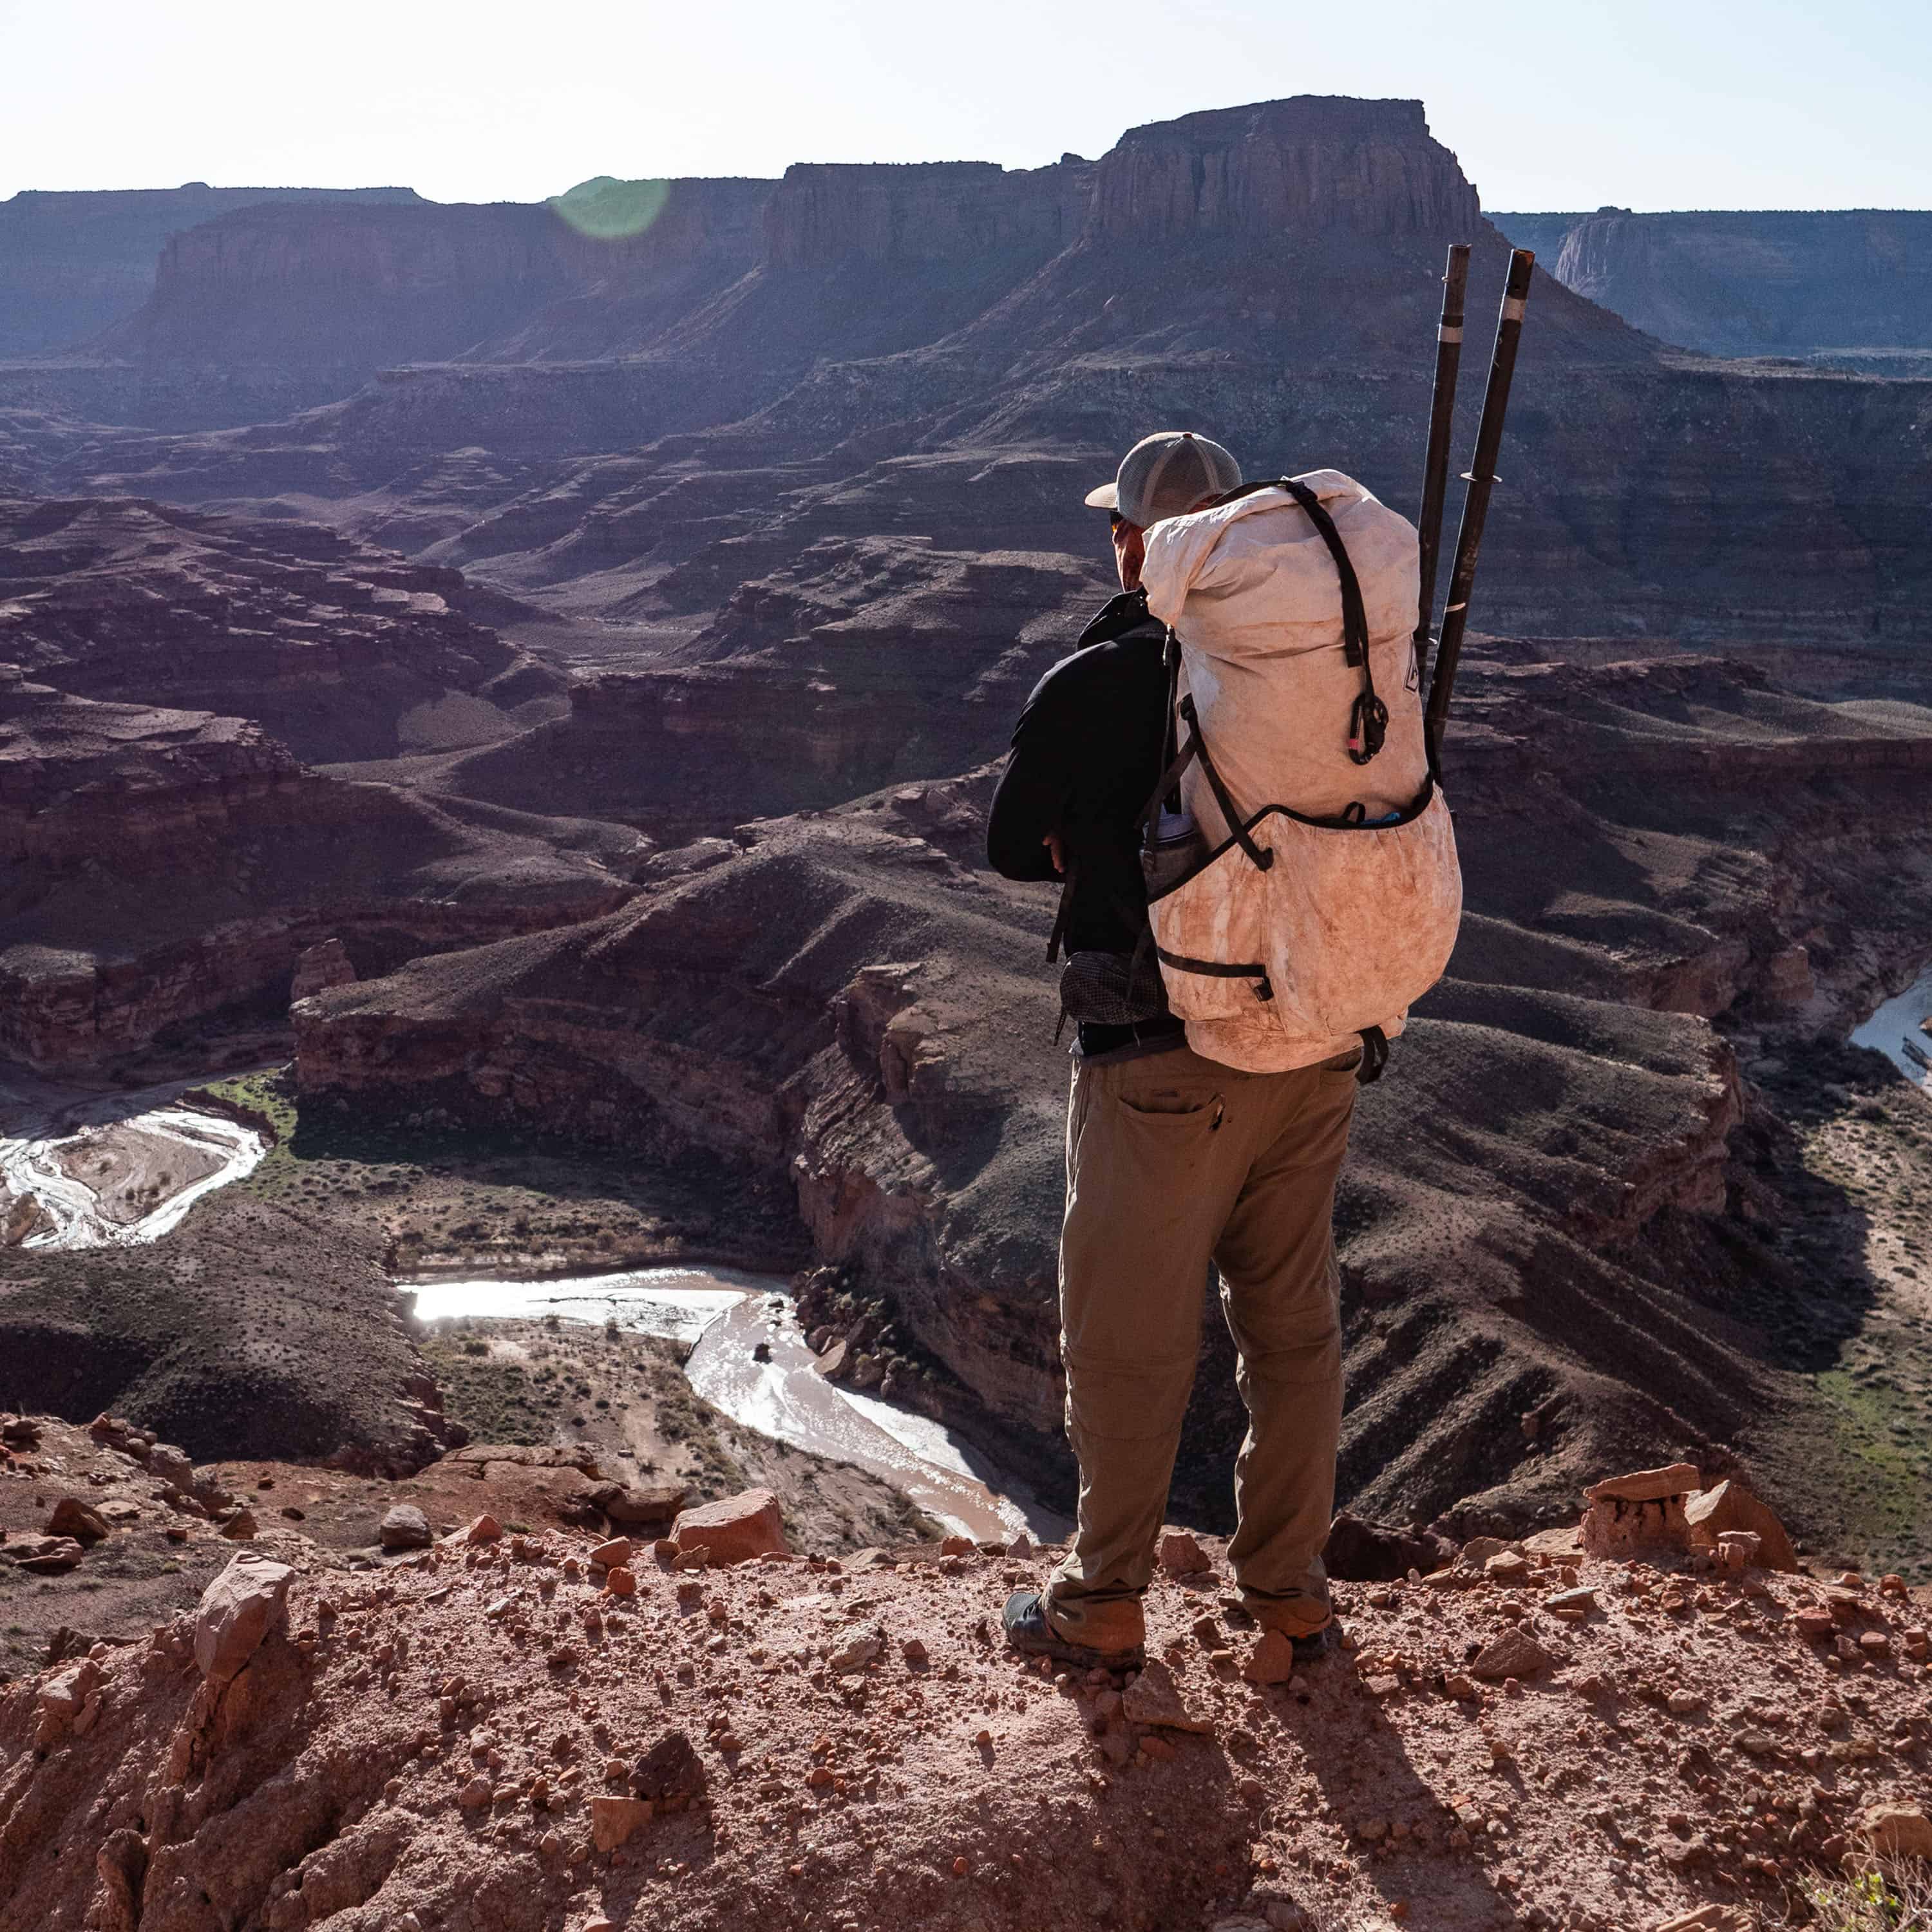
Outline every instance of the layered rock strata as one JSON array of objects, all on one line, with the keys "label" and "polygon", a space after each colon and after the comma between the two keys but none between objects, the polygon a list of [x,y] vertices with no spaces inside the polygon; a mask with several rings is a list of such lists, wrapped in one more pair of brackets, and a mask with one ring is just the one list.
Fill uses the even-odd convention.
[{"label": "layered rock strata", "polygon": [[382,970],[418,952],[583,918],[622,902],[641,845],[620,828],[519,820],[514,814],[454,812],[381,784],[339,783],[305,768],[250,722],[94,702],[32,682],[16,667],[0,667],[0,856],[8,862],[0,898],[0,1055],[44,1070],[75,1071],[135,1053],[160,1035],[238,1009],[279,1014],[304,950],[336,939],[362,970]]},{"label": "layered rock strata", "polygon": [[481,692],[515,663],[516,652],[465,609],[473,600],[457,572],[412,563],[310,524],[197,514],[141,500],[0,501],[0,658],[82,698],[236,713],[253,718],[307,758],[344,760],[388,756],[404,746],[475,743],[515,728]]},{"label": "layered rock strata", "polygon": [[[690,184],[695,215],[631,276],[620,247],[604,280],[543,284],[537,308],[472,348],[482,367],[413,366],[320,414],[218,435],[146,437],[22,416],[38,460],[74,479],[193,500],[302,490],[454,546],[499,513],[541,539],[526,550],[490,544],[493,577],[632,611],[656,587],[658,516],[682,526],[658,562],[692,566],[673,601],[708,583],[711,609],[748,576],[808,575],[806,550],[832,526],[854,538],[907,529],[873,493],[884,460],[950,451],[1073,456],[1101,475],[1151,423],[1196,422],[1228,442],[1256,474],[1336,463],[1402,507],[1414,500],[1444,246],[1473,242],[1472,328],[1501,282],[1504,244],[1415,104],[1297,98],[1134,129],[1102,161],[1003,175],[982,167],[800,170],[782,184]],[[1910,507],[1927,494],[1920,387],[1770,365],[1691,363],[1546,277],[1534,295],[1480,595],[1490,620],[1531,632],[1804,641],[1910,638],[1926,600],[1924,553]],[[461,282],[477,210],[316,210],[280,239],[259,211],[225,218],[262,231],[246,250],[247,300],[228,301],[219,225],[182,243],[181,311],[258,338],[292,366],[309,352],[273,320],[281,282],[355,291],[323,314],[434,312],[436,298],[382,251],[336,247],[339,226],[410,227]],[[1097,540],[1076,490],[1046,507],[990,464],[987,482],[949,505],[941,548],[987,550],[1018,519],[1040,531],[1024,548],[1091,552]],[[32,410],[143,420],[121,374],[98,369],[112,402],[8,376],[0,389]],[[718,554],[703,559],[657,480],[670,469],[702,481]],[[452,496],[448,466],[480,448],[499,466]],[[201,376],[158,350],[141,380],[192,386]],[[646,477],[628,493],[602,472],[644,446]],[[570,547],[572,505],[596,506],[596,541]],[[483,278],[522,290],[522,242]],[[1469,427],[1486,362],[1470,354],[1462,422]],[[807,464],[797,502],[773,473]]]},{"label": "layered rock strata", "polygon": [[[1730,1199],[1729,1139],[1744,1104],[1729,1052],[1708,1024],[1790,1008],[1790,950],[1802,943],[1818,1016],[1859,998],[1888,931],[1908,946],[1896,868],[1928,864],[1921,770],[1932,740],[1924,716],[1804,705],[1744,670],[1690,659],[1584,674],[1504,657],[1472,664],[1451,762],[1470,901],[1466,933],[1447,981],[1420,1008],[1392,1080],[1364,1096],[1342,1213],[1346,1276],[1361,1303],[1350,1363],[1357,1395],[1343,1467],[1371,1508],[1433,1507],[1522,1475],[1518,1415],[1568,1388],[1564,1439],[1540,1438],[1534,1480],[1554,1483],[1582,1439],[1598,1454],[1636,1427],[1677,1430],[1686,1445],[1732,1438],[1770,1394],[1753,1364],[1704,1336],[1695,1297],[1724,1294],[1742,1263],[1706,1221]],[[466,1120],[508,1117],[674,1159],[684,1149],[790,1184],[819,1253],[886,1292],[917,1346],[945,1364],[1010,1426],[1049,1433],[1057,1418],[1052,1253],[1060,1189],[1051,991],[1028,962],[1048,908],[981,870],[976,846],[988,779],[906,787],[820,816],[755,824],[658,862],[657,884],[609,920],[323,993],[298,1014],[298,1070],[306,1096],[364,1112],[434,1106]],[[1440,1461],[1444,1408],[1466,1417],[1466,1461]],[[1667,796],[1644,758],[1679,751]]]}]

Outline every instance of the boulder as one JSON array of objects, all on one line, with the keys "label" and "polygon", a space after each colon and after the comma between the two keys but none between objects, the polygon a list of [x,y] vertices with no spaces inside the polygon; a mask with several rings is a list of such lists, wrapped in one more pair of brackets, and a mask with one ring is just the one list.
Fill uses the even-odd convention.
[{"label": "boulder", "polygon": [[1280,1630],[1270,1628],[1262,1630],[1240,1667],[1240,1676],[1248,1682],[1258,1684],[1276,1684],[1288,1682],[1294,1674],[1294,1660],[1292,1641]]},{"label": "boulder", "polygon": [[62,1497],[56,1505],[47,1525],[48,1533],[52,1536],[72,1538],[85,1544],[103,1540],[110,1534],[110,1526],[99,1511],[80,1498],[70,1496]]},{"label": "boulder", "polygon": [[81,1562],[84,1553],[82,1545],[77,1540],[67,1537],[44,1536],[30,1539],[22,1544],[8,1546],[7,1552],[17,1565],[35,1574],[56,1574],[72,1569]]},{"label": "boulder", "polygon": [[704,1763],[684,1731],[674,1730],[663,1736],[640,1760],[632,1776],[632,1784],[640,1797],[652,1800],[686,1799],[702,1795],[706,1786],[707,1776]]},{"label": "boulder", "polygon": [[1667,1498],[1684,1496],[1702,1488],[1702,1476],[1694,1466],[1682,1462],[1606,1479],[1592,1486],[1584,1492],[1588,1502],[1614,1501],[1639,1503],[1661,1501]]},{"label": "boulder", "polygon": [[768,1490],[753,1489],[722,1501],[683,1510],[676,1519],[670,1539],[680,1556],[702,1550],[713,1564],[729,1564],[768,1553],[790,1554],[778,1498]]},{"label": "boulder", "polygon": [[245,1509],[236,1510],[220,1523],[220,1532],[224,1538],[235,1540],[250,1540],[256,1534],[259,1526],[257,1520],[251,1511]]},{"label": "boulder", "polygon": [[1918,1803],[1881,1802],[1866,1807],[1858,1816],[1854,1834],[1874,1851],[1884,1856],[1908,1857],[1932,1860],[1932,1819]]},{"label": "boulder", "polygon": [[1187,1704],[1171,1670],[1162,1662],[1150,1660],[1124,1694],[1122,1714],[1130,1723],[1210,1735],[1214,1727],[1211,1719],[1201,1714]]},{"label": "boulder", "polygon": [[98,1665],[90,1659],[85,1658],[42,1684],[38,1694],[38,1705],[43,1715],[62,1723],[69,1722],[79,1715],[88,1695],[99,1685],[102,1675]]},{"label": "boulder", "polygon": [[394,1505],[388,1510],[382,1520],[379,1532],[380,1546],[386,1550],[401,1550],[428,1547],[434,1540],[430,1526],[422,1509],[413,1504],[404,1503]]},{"label": "boulder", "polygon": [[1684,1504],[1684,1513],[1693,1546],[1714,1547],[1726,1532],[1749,1532],[1761,1540],[1757,1562],[1766,1568],[1790,1572],[1798,1570],[1798,1560],[1786,1532],[1774,1513],[1733,1477],[1690,1494]]},{"label": "boulder", "polygon": [[1727,1570],[1743,1571],[1761,1562],[1762,1539],[1754,1532],[1726,1531],[1718,1538],[1718,1554],[1720,1567]]},{"label": "boulder", "polygon": [[286,1626],[287,1592],[295,1574],[292,1568],[253,1551],[238,1552],[225,1569],[212,1581],[203,1594],[197,1615],[194,1644],[195,1663],[203,1679],[219,1684],[228,1682],[246,1665],[271,1630]]},{"label": "boulder", "polygon": [[476,1516],[455,1539],[468,1546],[482,1546],[500,1540],[503,1533],[500,1525],[494,1516],[486,1512]]},{"label": "boulder", "polygon": [[1170,1529],[1162,1532],[1158,1546],[1157,1558],[1160,1568],[1169,1575],[1177,1576],[1200,1572],[1209,1568],[1208,1559],[1195,1538],[1189,1532]]},{"label": "boulder", "polygon": [[590,1808],[593,1845],[598,1852],[610,1852],[626,1843],[636,1830],[652,1817],[654,1807],[650,1801],[626,1797],[598,1796],[592,1798]]},{"label": "boulder", "polygon": [[1497,1682],[1510,1678],[1526,1679],[1551,1666],[1557,1660],[1527,1632],[1517,1628],[1504,1631],[1484,1648],[1468,1667],[1472,1676],[1488,1681]]},{"label": "boulder", "polygon": [[1401,1580],[1412,1568],[1426,1574],[1451,1561],[1455,1550],[1448,1540],[1430,1532],[1406,1531],[1364,1520],[1344,1511],[1334,1516],[1322,1557],[1329,1576],[1340,1580],[1367,1582]]},{"label": "boulder", "polygon": [[684,1505],[688,1487],[681,1483],[650,1486],[626,1485],[614,1481],[599,1482],[585,1492],[584,1500],[603,1514],[614,1527],[622,1529],[654,1526],[671,1521]]},{"label": "boulder", "polygon": [[1702,1487],[1702,1476],[1693,1465],[1678,1463],[1610,1478],[1592,1486],[1585,1492],[1588,1507],[1582,1525],[1582,1541],[1585,1552],[1599,1558],[1621,1557],[1646,1548],[1688,1549],[1690,1536],[1684,1513],[1684,1499]]},{"label": "boulder", "polygon": [[633,1553],[633,1546],[630,1538],[620,1537],[610,1540],[598,1546],[590,1552],[589,1562],[610,1570],[628,1566]]}]

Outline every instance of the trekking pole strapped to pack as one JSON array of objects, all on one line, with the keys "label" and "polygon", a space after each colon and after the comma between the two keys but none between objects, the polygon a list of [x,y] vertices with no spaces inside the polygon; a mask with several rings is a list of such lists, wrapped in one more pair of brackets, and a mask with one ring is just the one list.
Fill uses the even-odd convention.
[{"label": "trekking pole strapped to pack", "polygon": [[1429,686],[1425,715],[1425,733],[1431,770],[1439,779],[1441,742],[1466,623],[1473,582],[1491,491],[1498,479],[1495,471],[1534,260],[1532,250],[1513,250],[1499,314],[1490,369],[1465,502],[1434,672]]},{"label": "trekking pole strapped to pack", "polygon": [[1449,247],[1443,280],[1444,294],[1437,340],[1437,353],[1418,526],[1420,578],[1418,620],[1414,637],[1415,674],[1418,691],[1426,687],[1449,452],[1463,334],[1465,294],[1471,245],[1457,243]]}]

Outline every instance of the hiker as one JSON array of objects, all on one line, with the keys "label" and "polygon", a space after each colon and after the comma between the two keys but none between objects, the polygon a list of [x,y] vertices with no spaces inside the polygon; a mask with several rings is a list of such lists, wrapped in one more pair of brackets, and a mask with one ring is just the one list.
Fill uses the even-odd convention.
[{"label": "hiker", "polygon": [[1207,1273],[1216,1268],[1250,1424],[1235,1465],[1238,1527],[1228,1554],[1244,1607],[1312,1656],[1333,1634],[1322,1550],[1330,1521],[1342,1400],[1339,1282],[1330,1219],[1359,1078],[1377,1073],[1409,999],[1441,974],[1460,907],[1448,815],[1429,780],[1411,642],[1418,584],[1414,530],[1336,472],[1244,488],[1234,457],[1204,435],[1168,431],[1142,440],[1086,502],[1108,512],[1120,590],[1035,688],[1022,712],[988,817],[988,860],[1006,878],[1062,885],[1051,957],[1064,942],[1063,1019],[1076,1022],[1059,1282],[1068,1433],[1081,1469],[1076,1536],[1043,1592],[1016,1592],[1004,1616],[1009,1642],[1023,1652],[1118,1666],[1144,1654],[1143,1605],[1198,1358]]}]

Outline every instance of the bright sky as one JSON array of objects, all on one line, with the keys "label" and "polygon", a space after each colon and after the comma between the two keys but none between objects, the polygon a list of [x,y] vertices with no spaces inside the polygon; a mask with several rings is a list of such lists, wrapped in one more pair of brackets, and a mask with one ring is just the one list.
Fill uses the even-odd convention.
[{"label": "bright sky", "polygon": [[1918,0],[1367,0],[1330,8],[1259,0],[0,0],[0,198],[23,188],[405,184],[437,200],[536,200],[591,176],[777,175],[788,161],[982,158],[1022,166],[1106,149],[1126,127],[1204,109],[1303,92],[1419,98],[1492,209],[1932,206],[1932,4]]}]

